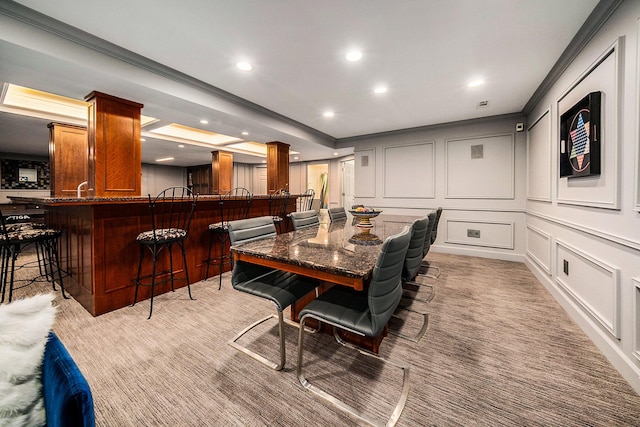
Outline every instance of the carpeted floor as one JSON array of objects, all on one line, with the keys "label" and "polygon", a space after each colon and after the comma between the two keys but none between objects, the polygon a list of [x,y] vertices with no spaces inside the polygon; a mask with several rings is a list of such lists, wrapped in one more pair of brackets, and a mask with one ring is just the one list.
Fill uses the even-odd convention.
[{"label": "carpeted floor", "polygon": [[[431,253],[427,258],[441,269],[440,279],[426,281],[435,285],[436,295],[431,304],[413,303],[430,312],[430,327],[422,341],[415,343],[390,335],[382,342],[381,355],[411,365],[409,399],[398,426],[640,426],[640,399],[522,263]],[[287,365],[283,372],[274,372],[227,345],[227,341],[251,322],[276,311],[268,302],[232,290],[226,273],[221,291],[217,290],[217,277],[191,286],[196,301],[190,301],[185,288],[155,298],[153,319],[147,321],[148,301],[94,318],[73,300],[63,300],[57,291],[58,315],[55,330],[77,362],[93,389],[97,426],[336,426],[365,425],[305,391],[295,377],[297,329],[287,325]],[[381,365],[340,346],[327,334],[306,335],[304,372],[312,383],[330,389],[382,421],[388,416],[400,392],[401,371],[388,365]],[[278,360],[276,320],[253,332],[244,343]],[[17,290],[14,297],[50,291],[50,286],[44,282]],[[405,321],[392,324],[410,334],[418,324],[418,317],[408,316]]]}]

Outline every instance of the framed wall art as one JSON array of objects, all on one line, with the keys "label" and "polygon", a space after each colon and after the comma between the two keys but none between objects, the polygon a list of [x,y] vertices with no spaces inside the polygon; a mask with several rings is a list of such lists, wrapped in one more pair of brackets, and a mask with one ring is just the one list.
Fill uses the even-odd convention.
[{"label": "framed wall art", "polygon": [[601,171],[600,146],[601,92],[591,92],[563,114],[560,119],[560,177],[575,177],[599,175]]}]

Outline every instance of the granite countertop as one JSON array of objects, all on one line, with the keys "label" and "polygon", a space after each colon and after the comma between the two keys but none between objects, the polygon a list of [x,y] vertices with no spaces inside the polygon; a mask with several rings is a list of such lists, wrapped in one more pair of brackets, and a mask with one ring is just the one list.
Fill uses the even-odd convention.
[{"label": "granite countertop", "polygon": [[[83,197],[79,198],[69,197],[36,197],[14,196],[6,196],[14,203],[49,205],[83,205],[123,203],[121,204],[131,203],[148,202],[149,196],[119,197]],[[216,200],[220,199],[221,195],[199,195],[197,200]],[[254,195],[253,199],[268,199],[270,195]],[[297,198],[299,194],[291,194],[291,198]]]},{"label": "granite countertop", "polygon": [[347,220],[338,221],[328,224],[322,224],[318,227],[311,227],[297,231],[233,246],[232,251],[268,260],[287,263],[292,265],[335,274],[367,280],[371,273],[378,257],[380,248],[385,238],[398,233],[406,226],[411,224],[415,217],[382,215],[370,221],[374,224],[369,233],[369,238],[361,240],[362,230],[355,226],[350,215]]}]

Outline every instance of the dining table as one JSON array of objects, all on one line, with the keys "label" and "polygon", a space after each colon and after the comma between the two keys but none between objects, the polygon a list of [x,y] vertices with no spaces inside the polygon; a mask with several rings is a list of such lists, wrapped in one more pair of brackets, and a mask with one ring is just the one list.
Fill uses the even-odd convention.
[{"label": "dining table", "polygon": [[[347,219],[326,223],[322,222],[317,226],[302,229],[232,246],[231,250],[234,260],[255,264],[294,273],[313,278],[321,282],[319,293],[323,292],[333,286],[347,286],[366,293],[381,247],[385,239],[400,232],[419,217],[403,215],[390,215],[381,213],[365,222],[347,213]],[[340,332],[343,338],[377,353],[380,342],[387,333],[386,327],[381,335],[373,338],[356,336],[345,332]],[[291,320],[298,321],[298,314],[307,303],[316,296],[311,294],[291,305]]]}]

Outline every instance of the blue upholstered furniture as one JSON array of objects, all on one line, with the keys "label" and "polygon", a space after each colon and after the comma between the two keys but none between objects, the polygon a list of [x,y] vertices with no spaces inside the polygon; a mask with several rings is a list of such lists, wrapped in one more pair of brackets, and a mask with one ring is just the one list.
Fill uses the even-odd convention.
[{"label": "blue upholstered furniture", "polygon": [[42,383],[47,422],[47,426],[57,427],[95,426],[95,420],[92,393],[86,380],[64,346],[55,333],[50,332],[48,341],[45,348],[42,370]]}]

